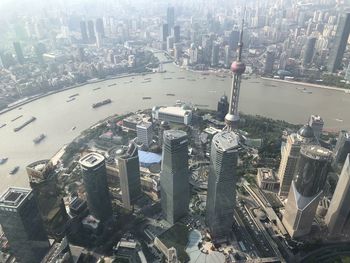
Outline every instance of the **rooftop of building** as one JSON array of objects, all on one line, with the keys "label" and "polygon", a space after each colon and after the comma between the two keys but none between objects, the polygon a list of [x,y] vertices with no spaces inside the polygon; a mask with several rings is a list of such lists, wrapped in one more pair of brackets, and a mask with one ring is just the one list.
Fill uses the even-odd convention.
[{"label": "rooftop of building", "polygon": [[90,215],[89,215],[82,220],[82,224],[90,227],[93,229],[97,229],[99,225],[100,221],[101,220],[96,219],[94,216]]},{"label": "rooftop of building", "polygon": [[311,114],[310,119],[312,122],[324,123],[324,122],[321,116],[317,115],[312,115]]},{"label": "rooftop of building", "polygon": [[214,143],[216,147],[217,148],[223,151],[227,151],[231,150],[236,149],[239,147],[239,137],[236,133],[229,131],[224,131],[217,133],[213,138],[212,143]]},{"label": "rooftop of building", "polygon": [[28,165],[27,167],[33,169],[37,171],[43,171],[46,166],[49,162],[49,160],[41,160],[34,162]]},{"label": "rooftop of building", "polygon": [[142,128],[140,129],[144,128],[148,129],[149,128],[152,126],[152,123],[150,122],[143,121],[137,124],[137,128]]},{"label": "rooftop of building", "polygon": [[169,139],[167,140],[171,140],[178,139],[183,137],[187,137],[187,133],[181,130],[167,130],[165,131],[164,132],[164,138]]},{"label": "rooftop of building", "polygon": [[318,145],[306,145],[301,148],[301,153],[310,158],[316,160],[326,160],[331,158],[332,156],[332,151]]},{"label": "rooftop of building", "polygon": [[182,106],[165,106],[157,108],[159,113],[165,114],[179,116],[183,116],[188,115],[192,112],[189,108],[188,110],[184,105]]},{"label": "rooftop of building", "polygon": [[305,125],[298,130],[298,134],[303,137],[306,138],[312,138],[314,137],[314,133],[312,128],[307,124]]},{"label": "rooftop of building", "polygon": [[135,240],[122,238],[118,243],[117,246],[117,250],[118,248],[122,248],[135,249],[137,246],[137,242]]},{"label": "rooftop of building", "polygon": [[124,121],[131,122],[135,123],[148,122],[148,119],[149,117],[145,115],[141,114],[134,114],[132,115],[127,117],[122,120]]},{"label": "rooftop of building", "polygon": [[26,198],[30,195],[31,191],[30,189],[13,187],[9,187],[1,196],[0,199],[0,207],[5,207],[18,208]]},{"label": "rooftop of building", "polygon": [[81,158],[79,161],[80,164],[85,167],[90,168],[94,167],[98,165],[105,160],[104,156],[98,153],[94,152],[92,153],[90,153]]},{"label": "rooftop of building", "polygon": [[272,169],[268,168],[258,168],[258,175],[263,181],[267,181],[274,182],[278,181],[278,179],[275,173]]}]

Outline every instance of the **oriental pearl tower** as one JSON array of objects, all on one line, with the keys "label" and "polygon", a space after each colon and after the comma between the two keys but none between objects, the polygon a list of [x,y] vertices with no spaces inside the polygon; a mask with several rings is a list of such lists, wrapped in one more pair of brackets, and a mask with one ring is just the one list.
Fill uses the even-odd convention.
[{"label": "oriental pearl tower", "polygon": [[232,131],[237,129],[239,120],[240,119],[238,109],[239,95],[240,91],[241,77],[244,72],[246,68],[245,64],[241,61],[243,44],[243,28],[244,20],[242,20],[242,24],[238,46],[238,55],[237,60],[233,62],[231,66],[231,70],[233,73],[231,93],[230,100],[229,109],[227,114],[225,117],[225,124],[226,122],[225,130]]}]

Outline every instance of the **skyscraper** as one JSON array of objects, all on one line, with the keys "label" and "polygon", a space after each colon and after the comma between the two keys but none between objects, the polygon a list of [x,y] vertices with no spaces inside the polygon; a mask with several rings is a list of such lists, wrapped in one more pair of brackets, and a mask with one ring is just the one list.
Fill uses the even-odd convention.
[{"label": "skyscraper", "polygon": [[169,29],[173,28],[175,23],[175,11],[173,6],[169,7],[167,9],[167,23],[169,27]]},{"label": "skyscraper", "polygon": [[97,18],[99,19],[96,19],[95,25],[96,29],[96,34],[100,34],[101,38],[104,38],[105,36],[104,26],[103,21],[101,18]]},{"label": "skyscraper", "polygon": [[219,43],[215,42],[214,42],[212,47],[211,60],[211,66],[217,66],[219,62],[219,50],[220,48]]},{"label": "skyscraper", "polygon": [[296,170],[295,177],[292,183],[289,193],[282,222],[290,236],[293,238],[301,237],[306,235],[310,232],[318,204],[323,193],[323,190],[329,169],[329,165],[332,157],[332,152],[318,145],[306,145],[301,148]]},{"label": "skyscraper", "polygon": [[212,140],[211,149],[211,155],[210,168],[208,182],[208,190],[206,206],[206,222],[214,239],[224,237],[229,235],[232,228],[235,199],[235,184],[236,180],[235,178],[238,156],[239,140],[239,136],[231,131],[224,131],[215,135]]},{"label": "skyscraper", "polygon": [[137,124],[136,128],[137,134],[137,140],[140,144],[141,143],[147,147],[149,147],[152,142],[153,136],[153,127],[152,123],[148,122],[144,122]]},{"label": "skyscraper", "polygon": [[291,186],[292,181],[294,176],[298,158],[299,158],[301,146],[305,144],[314,144],[316,143],[314,135],[312,128],[308,125],[304,125],[297,133],[293,133],[288,136],[286,144],[282,150],[282,154],[281,159],[278,175],[280,182],[280,188],[279,193],[280,197],[287,197]]},{"label": "skyscraper", "polygon": [[233,73],[231,92],[229,109],[228,113],[225,117],[226,127],[227,130],[232,130],[237,128],[239,120],[240,119],[238,109],[239,97],[241,81],[241,77],[243,73],[244,73],[246,68],[245,64],[241,61],[243,45],[243,32],[244,20],[242,21],[242,25],[238,46],[238,54],[237,61],[234,61],[231,66],[231,70]]},{"label": "skyscraper", "polygon": [[14,42],[13,44],[15,51],[17,60],[19,64],[24,64],[24,57],[23,52],[21,46],[22,45],[18,42]]},{"label": "skyscraper", "polygon": [[90,41],[95,41],[96,37],[95,35],[94,22],[92,20],[88,20],[87,24],[88,28],[88,36]]},{"label": "skyscraper", "polygon": [[13,253],[17,262],[26,263],[40,262],[41,260],[49,250],[49,241],[42,222],[40,214],[38,210],[35,197],[30,189],[16,188],[10,188],[0,196],[0,223],[7,239],[9,243],[11,253]]},{"label": "skyscraper", "polygon": [[321,116],[317,115],[311,115],[309,119],[309,125],[313,130],[315,138],[318,140],[320,139],[320,135],[322,134],[323,126],[324,126],[324,122]]},{"label": "skyscraper", "polygon": [[344,233],[349,233],[350,227],[350,166],[350,155],[348,154],[346,159],[340,176],[335,190],[330,204],[329,208],[325,217],[325,223],[327,224],[330,235],[336,235]]},{"label": "skyscraper", "polygon": [[305,66],[311,63],[314,55],[315,46],[316,42],[316,37],[309,37],[307,40],[306,45],[304,50],[303,61],[303,66]]},{"label": "skyscraper", "polygon": [[66,212],[64,203],[57,184],[57,174],[54,165],[48,160],[42,160],[29,164],[26,168],[27,173],[29,178],[29,182],[32,189],[37,202],[38,209],[43,221],[46,230],[50,237],[55,238],[62,238],[64,234],[65,228],[68,218],[68,216]]},{"label": "skyscraper", "polygon": [[83,41],[83,42],[87,42],[88,41],[88,37],[86,23],[85,21],[80,21],[80,25],[81,37]]},{"label": "skyscraper", "polygon": [[335,166],[343,164],[346,158],[346,157],[350,152],[350,133],[346,131],[342,130],[343,131],[340,131],[336,145],[334,149],[334,158],[333,165],[335,165]]},{"label": "skyscraper", "polygon": [[223,95],[220,99],[217,105],[217,119],[221,121],[224,121],[225,117],[228,112],[229,106],[228,99],[226,95]]},{"label": "skyscraper", "polygon": [[166,42],[167,38],[169,35],[169,31],[168,24],[162,24],[160,30],[160,41],[162,42]]},{"label": "skyscraper", "polygon": [[141,193],[141,185],[140,176],[139,161],[137,145],[133,142],[130,142],[126,154],[118,158],[119,175],[120,179],[120,184],[122,192],[122,198],[123,204],[126,208],[131,209],[133,204],[136,199],[140,197]]},{"label": "skyscraper", "polygon": [[174,43],[178,43],[180,40],[180,27],[181,26],[177,25],[175,27],[174,25],[173,31],[174,39]]},{"label": "skyscraper", "polygon": [[350,13],[345,13],[347,14],[341,14],[340,17],[339,22],[337,26],[337,29],[333,44],[333,48],[330,49],[330,52],[328,64],[328,71],[332,72],[336,72],[336,70],[340,67],[345,49],[346,47],[349,36],[350,30]]},{"label": "skyscraper", "polygon": [[82,157],[79,161],[83,176],[83,180],[86,192],[87,201],[89,210],[92,215],[96,218],[102,221],[109,219],[112,215],[112,209],[107,182],[106,173],[105,159],[101,154],[97,153],[90,153]]},{"label": "skyscraper", "polygon": [[228,41],[230,49],[232,50],[236,50],[238,46],[239,41],[240,33],[238,29],[233,29],[235,30],[230,31],[229,37],[229,41]]},{"label": "skyscraper", "polygon": [[266,53],[265,63],[264,68],[264,74],[272,74],[273,70],[274,63],[275,57],[275,52],[271,50],[268,50]]},{"label": "skyscraper", "polygon": [[161,205],[164,218],[171,224],[173,224],[187,214],[190,196],[189,189],[188,155],[188,139],[187,135],[184,131],[176,130],[168,130],[164,132],[161,175],[160,177],[161,195]]}]

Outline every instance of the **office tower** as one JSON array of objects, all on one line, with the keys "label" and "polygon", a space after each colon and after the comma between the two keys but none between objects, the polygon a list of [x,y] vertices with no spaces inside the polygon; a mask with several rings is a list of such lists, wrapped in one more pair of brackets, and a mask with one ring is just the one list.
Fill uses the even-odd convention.
[{"label": "office tower", "polygon": [[167,38],[169,35],[169,33],[168,24],[162,24],[160,30],[160,41],[162,42],[166,42]]},{"label": "office tower", "polygon": [[286,52],[284,52],[286,51],[282,52],[280,56],[279,67],[280,70],[285,70],[286,68],[288,56]]},{"label": "office tower", "polygon": [[136,128],[137,136],[137,140],[140,144],[141,143],[147,147],[149,147],[152,142],[153,136],[153,127],[152,123],[148,122],[144,122],[137,124]]},{"label": "office tower", "polygon": [[97,18],[95,24],[96,34],[100,34],[101,38],[104,38],[105,36],[104,26],[103,21],[101,18]]},{"label": "office tower", "polygon": [[88,41],[88,37],[86,23],[85,21],[80,21],[80,25],[81,37],[83,41],[83,42],[87,42]]},{"label": "office tower", "polygon": [[169,27],[169,29],[173,28],[175,23],[175,12],[174,7],[170,6],[172,7],[168,7],[167,10],[167,23]]},{"label": "office tower", "polygon": [[313,129],[314,135],[318,141],[320,138],[321,133],[322,135],[323,125],[324,127],[324,122],[321,116],[317,115],[311,115],[309,119],[309,126]]},{"label": "office tower", "polygon": [[174,36],[168,36],[167,39],[167,50],[169,50],[173,49],[174,45]]},{"label": "office tower", "polygon": [[197,64],[198,60],[198,49],[194,43],[192,43],[188,51],[189,59],[189,64],[193,65]]},{"label": "office tower", "polygon": [[327,213],[325,217],[325,223],[327,224],[330,235],[337,235],[347,233],[350,229],[350,168],[350,155],[348,154],[346,159],[341,173],[335,190],[329,207]]},{"label": "office tower", "polygon": [[11,54],[7,52],[0,51],[0,62],[1,66],[7,69],[12,65],[14,64],[14,61]]},{"label": "office tower", "polygon": [[50,249],[50,250],[42,260],[40,263],[74,263],[74,261],[68,241],[66,237],[64,237],[61,242],[57,242],[53,243]]},{"label": "office tower", "polygon": [[337,27],[336,35],[335,36],[333,46],[330,51],[328,65],[328,71],[332,72],[336,72],[336,71],[341,65],[342,60],[349,36],[350,30],[350,13],[345,13],[347,14],[341,14]]},{"label": "office tower", "polygon": [[266,53],[265,63],[264,68],[264,74],[271,74],[273,73],[273,69],[275,57],[275,52],[271,50],[268,50]]},{"label": "office tower", "polygon": [[224,131],[215,135],[212,140],[211,147],[211,155],[210,168],[208,182],[208,189],[206,205],[206,222],[210,230],[211,236],[215,239],[229,236],[232,229],[235,200],[235,195],[236,169],[238,157],[239,140],[239,136],[232,131]]},{"label": "office tower", "polygon": [[177,25],[176,26],[175,25],[173,29],[174,43],[176,43],[180,42],[180,27],[181,26]]},{"label": "office tower", "polygon": [[340,131],[336,145],[334,149],[334,156],[333,165],[335,165],[335,166],[343,164],[346,158],[346,157],[350,152],[350,133],[344,130]]},{"label": "office tower", "polygon": [[159,124],[158,135],[158,143],[161,147],[163,145],[164,131],[169,130],[170,130],[170,126],[168,122],[166,121],[161,121],[160,126]]},{"label": "office tower", "polygon": [[176,130],[168,130],[164,132],[163,142],[162,163],[160,180],[161,192],[161,205],[164,218],[171,224],[173,224],[186,215],[188,210],[190,196],[189,189],[188,155],[188,140],[187,135],[184,131]]},{"label": "office tower", "polygon": [[311,63],[313,58],[315,47],[316,41],[316,37],[309,37],[307,40],[304,51],[303,58],[303,66],[305,66]]},{"label": "office tower", "polygon": [[221,121],[224,121],[225,117],[228,112],[229,106],[228,99],[226,95],[223,95],[220,99],[217,105],[217,119]]},{"label": "office tower", "polygon": [[63,200],[58,187],[57,177],[58,175],[53,164],[48,160],[42,160],[29,164],[26,168],[29,180],[30,186],[36,199],[39,212],[42,218],[46,230],[50,237],[55,238],[62,238],[64,234],[65,229],[68,218]]},{"label": "office tower", "polygon": [[94,22],[91,20],[90,19],[87,23],[88,29],[88,36],[90,41],[95,41],[96,37],[95,35]]},{"label": "office tower", "polygon": [[292,183],[288,196],[288,200],[285,207],[285,210],[282,221],[287,231],[292,238],[297,238],[309,234],[314,218],[318,204],[323,193],[323,189],[326,181],[330,163],[332,156],[332,152],[320,146],[314,145],[306,145],[301,148],[296,170],[295,177]]},{"label": "office tower", "polygon": [[97,48],[102,48],[103,44],[103,39],[101,33],[97,32],[96,35],[96,44]]},{"label": "office tower", "polygon": [[106,172],[105,159],[101,154],[97,153],[90,153],[82,157],[79,161],[83,176],[83,180],[86,192],[87,201],[89,210],[92,215],[96,218],[102,221],[105,221],[111,217],[112,217],[112,207],[107,183]]},{"label": "office tower", "polygon": [[13,44],[15,51],[16,57],[19,64],[24,64],[24,57],[23,52],[21,46],[19,42],[13,42]]},{"label": "office tower", "polygon": [[219,62],[219,51],[220,47],[219,43],[217,43],[215,42],[212,47],[211,58],[211,66],[217,66]]},{"label": "office tower", "polygon": [[226,45],[224,49],[224,65],[227,69],[230,65],[231,57],[231,50],[229,45]]},{"label": "office tower", "polygon": [[243,33],[244,19],[242,22],[242,26],[238,46],[238,54],[237,61],[234,61],[231,66],[231,70],[233,73],[231,92],[229,109],[228,113],[225,117],[226,127],[224,127],[228,130],[232,130],[237,128],[240,119],[238,109],[239,97],[241,81],[241,77],[244,72],[246,68],[245,64],[240,60],[242,60],[243,40]]},{"label": "office tower", "polygon": [[41,260],[49,250],[49,242],[37,206],[35,197],[30,189],[18,188],[9,188],[0,196],[0,223],[4,233],[9,243],[10,251],[15,257],[17,262],[26,263],[40,262]]},{"label": "office tower", "polygon": [[235,50],[237,49],[240,35],[240,33],[238,29],[235,29],[231,31],[229,35],[229,39],[228,43],[231,50]]},{"label": "office tower", "polygon": [[174,46],[174,57],[175,61],[179,61],[182,55],[182,47],[180,43],[175,43]]},{"label": "office tower", "polygon": [[304,125],[297,133],[293,133],[288,136],[286,145],[282,148],[281,160],[278,175],[280,181],[280,185],[279,196],[281,197],[285,197],[288,195],[290,188],[295,172],[297,161],[299,157],[301,146],[305,144],[316,144],[315,137],[312,128],[308,125]]},{"label": "office tower", "polygon": [[138,150],[137,146],[134,142],[130,142],[126,154],[118,158],[119,175],[120,179],[120,184],[122,192],[122,199],[124,207],[131,209],[136,199],[140,197],[141,193],[141,187],[140,174],[139,163]]}]

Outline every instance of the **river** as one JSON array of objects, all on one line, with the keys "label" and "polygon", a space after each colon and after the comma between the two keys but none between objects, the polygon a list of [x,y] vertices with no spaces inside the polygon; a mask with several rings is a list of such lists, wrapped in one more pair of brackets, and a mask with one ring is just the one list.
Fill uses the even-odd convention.
[{"label": "river", "polygon": [[[114,114],[120,114],[141,109],[150,108],[155,105],[172,105],[177,100],[203,105],[207,105],[211,109],[215,109],[219,98],[225,93],[230,95],[231,79],[227,78],[222,79],[212,75],[204,76],[200,74],[181,70],[172,64],[163,65],[167,72],[144,76],[129,77],[90,84],[48,96],[26,104],[20,109],[15,109],[0,116],[0,124],[7,122],[7,126],[0,129],[0,157],[9,157],[8,161],[0,167],[1,184],[0,192],[9,186],[27,187],[28,183],[25,166],[33,161],[50,158],[65,144],[69,143],[85,129],[102,119]],[[313,94],[302,93],[301,86],[254,78],[243,80],[241,90],[239,107],[242,112],[250,114],[258,114],[276,119],[281,119],[294,123],[304,123],[310,114],[315,113],[320,114],[324,119],[326,129],[349,129],[350,123],[350,95],[343,92],[309,87],[305,88]],[[30,118],[34,116],[38,119],[18,132],[12,130]],[[108,98],[112,99],[112,103],[95,109],[91,108],[91,104]],[[33,139],[42,133],[46,134],[47,138],[37,145],[33,144]],[[9,175],[9,171],[17,165],[21,167],[16,175]],[[69,96],[76,93],[80,93],[73,102],[66,102]],[[22,114],[23,117],[11,123],[11,120]],[[151,82],[144,83],[144,78],[152,78]],[[149,100],[142,100],[143,96],[153,97]],[[166,93],[175,93],[174,97],[166,96]],[[114,86],[107,86],[114,83],[118,84]],[[73,126],[77,126],[75,130],[71,130]],[[92,90],[99,87],[102,89]]]}]

